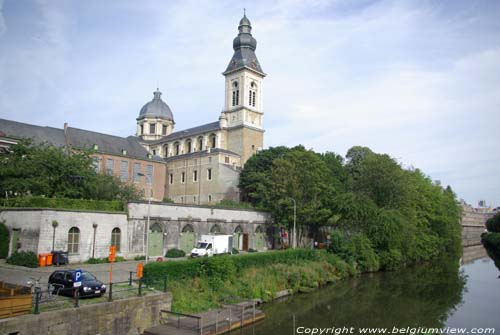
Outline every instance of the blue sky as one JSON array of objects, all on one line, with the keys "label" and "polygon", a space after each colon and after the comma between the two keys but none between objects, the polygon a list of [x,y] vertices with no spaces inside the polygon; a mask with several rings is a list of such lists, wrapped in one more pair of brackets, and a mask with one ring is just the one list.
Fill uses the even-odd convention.
[{"label": "blue sky", "polygon": [[406,166],[418,167],[432,178],[452,187],[460,197],[473,204],[482,199],[495,206],[500,205],[500,14],[500,1],[382,1],[324,0],[232,1],[116,1],[0,0],[0,117],[34,124],[61,127],[67,121],[70,126],[123,136],[135,133],[135,118],[158,84],[165,100],[172,109],[178,130],[217,120],[223,106],[224,90],[223,72],[232,56],[232,39],[237,35],[237,26],[245,6],[258,44],[256,52],[263,69],[268,75],[264,81],[265,146],[302,144],[317,151],[333,151],[343,155],[354,145],[369,146],[373,151],[387,153]]}]

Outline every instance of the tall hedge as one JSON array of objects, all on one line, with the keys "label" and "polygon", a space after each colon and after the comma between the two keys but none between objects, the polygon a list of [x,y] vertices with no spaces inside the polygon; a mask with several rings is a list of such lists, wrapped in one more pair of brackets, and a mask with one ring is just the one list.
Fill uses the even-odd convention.
[{"label": "tall hedge", "polygon": [[0,225],[0,259],[4,259],[7,257],[9,248],[9,231],[7,227],[5,226],[5,222],[1,220]]},{"label": "tall hedge", "polygon": [[276,251],[257,253],[253,253],[235,256],[218,256],[207,258],[198,258],[182,261],[155,263],[150,263],[145,266],[144,271],[144,277],[152,280],[166,277],[171,280],[188,279],[198,277],[217,277],[230,276],[235,272],[252,267],[264,267],[273,264],[294,264],[306,261],[318,260],[324,257],[331,257],[324,252],[318,250],[300,249],[291,249],[284,251]]},{"label": "tall hedge", "polygon": [[112,211],[124,211],[124,207],[123,202],[119,201],[90,200],[78,199],[58,198],[36,197],[16,197],[8,199],[7,207],[26,208],[54,208],[78,210],[89,210]]}]

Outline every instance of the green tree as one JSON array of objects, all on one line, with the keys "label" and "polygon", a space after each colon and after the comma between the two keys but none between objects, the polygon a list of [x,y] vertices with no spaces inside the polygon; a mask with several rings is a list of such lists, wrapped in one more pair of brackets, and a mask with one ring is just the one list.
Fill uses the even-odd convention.
[{"label": "green tree", "polygon": [[0,196],[5,196],[6,192],[12,196],[39,196],[80,199],[111,200],[127,200],[140,198],[140,194],[133,185],[120,182],[117,178],[96,173],[94,169],[90,152],[78,151],[68,154],[64,149],[42,144],[34,144],[26,140],[12,146],[11,153],[0,157]]}]

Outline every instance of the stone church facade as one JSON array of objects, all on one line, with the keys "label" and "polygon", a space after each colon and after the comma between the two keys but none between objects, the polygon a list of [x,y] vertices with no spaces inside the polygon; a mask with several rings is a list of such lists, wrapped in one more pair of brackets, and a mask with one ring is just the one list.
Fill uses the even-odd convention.
[{"label": "stone church facade", "polygon": [[242,167],[251,156],[263,148],[262,82],[265,76],[255,54],[256,42],[251,33],[251,24],[246,15],[241,20],[238,27],[239,32],[233,43],[234,54],[223,74],[225,78],[224,109],[220,115],[218,121],[184,130],[174,131],[175,124],[173,114],[169,106],[162,100],[160,90],[155,91],[153,100],[144,105],[137,119],[137,136],[140,142],[150,153],[161,157],[167,162],[166,185],[165,195],[176,203],[187,204],[215,204],[224,199],[239,201],[238,178]]}]

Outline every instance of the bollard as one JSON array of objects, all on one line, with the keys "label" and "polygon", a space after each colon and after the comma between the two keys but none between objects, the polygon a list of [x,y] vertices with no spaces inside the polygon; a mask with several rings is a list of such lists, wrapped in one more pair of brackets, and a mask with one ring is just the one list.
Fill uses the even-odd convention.
[{"label": "bollard", "polygon": [[167,292],[167,278],[165,275],[164,280],[164,287],[163,291],[166,292]]},{"label": "bollard", "polygon": [[255,322],[256,309],[255,308],[255,299],[253,299],[253,322]]},{"label": "bollard", "polygon": [[139,278],[138,294],[140,297],[142,294],[142,278]]},{"label": "bollard", "polygon": [[74,290],[74,307],[79,307],[79,289],[77,288],[72,289]]},{"label": "bollard", "polygon": [[41,292],[38,290],[36,290],[35,295],[35,307],[34,314],[38,314],[40,313],[39,309],[39,305],[41,297]]},{"label": "bollard", "polygon": [[133,272],[131,270],[129,273],[129,286],[132,286],[132,276]]}]

